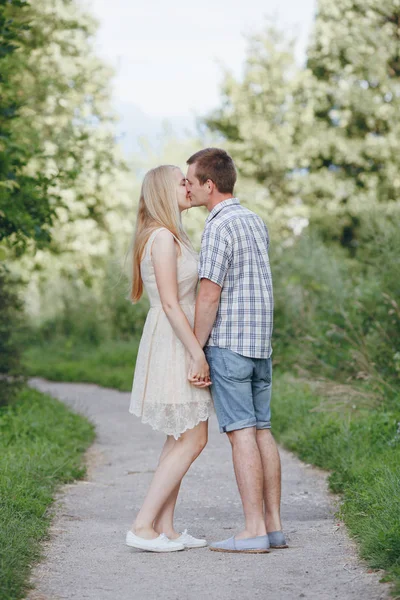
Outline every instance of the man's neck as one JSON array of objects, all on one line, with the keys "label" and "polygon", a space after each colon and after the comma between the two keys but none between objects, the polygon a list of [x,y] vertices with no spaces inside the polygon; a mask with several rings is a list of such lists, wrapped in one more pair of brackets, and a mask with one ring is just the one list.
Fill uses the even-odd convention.
[{"label": "man's neck", "polygon": [[212,198],[211,198],[206,206],[209,212],[211,212],[217,205],[226,200],[230,199],[234,197],[233,194],[217,194],[219,195]]}]

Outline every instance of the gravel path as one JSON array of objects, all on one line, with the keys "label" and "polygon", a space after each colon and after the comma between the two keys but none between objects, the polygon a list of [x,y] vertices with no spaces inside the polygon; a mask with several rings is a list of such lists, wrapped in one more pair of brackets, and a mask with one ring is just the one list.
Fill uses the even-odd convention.
[{"label": "gravel path", "polygon": [[[211,552],[206,548],[169,554],[152,554],[128,548],[124,543],[125,533],[141,503],[153,473],[164,438],[128,413],[129,394],[88,384],[55,383],[33,378],[31,385],[60,399],[75,410],[88,416],[96,425],[98,438],[87,454],[89,468],[86,480],[64,486],[58,497],[50,541],[44,545],[45,559],[34,571],[32,581],[35,587],[27,600],[89,599],[94,600],[218,600],[271,598],[275,600],[312,599],[324,600],[381,599],[389,597],[388,585],[379,583],[379,573],[372,573],[357,559],[354,546],[342,526],[334,517],[334,499],[327,491],[326,474],[301,462],[287,451],[281,450],[283,466],[283,521],[291,548],[262,555],[240,555]],[[234,478],[228,439],[218,433],[215,417],[211,420],[209,443],[184,480],[177,510],[177,525],[181,530],[187,527],[194,535],[213,541],[231,536],[242,526],[242,512]]]}]

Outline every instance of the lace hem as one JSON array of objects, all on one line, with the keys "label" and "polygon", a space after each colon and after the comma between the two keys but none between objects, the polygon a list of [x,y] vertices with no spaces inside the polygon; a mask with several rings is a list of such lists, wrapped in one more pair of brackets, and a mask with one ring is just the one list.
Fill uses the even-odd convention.
[{"label": "lace hem", "polygon": [[156,431],[160,431],[177,439],[186,431],[193,428],[201,422],[205,421],[210,417],[213,412],[212,402],[208,400],[203,402],[188,403],[182,404],[146,404],[142,411],[135,407],[130,409],[130,413],[140,418],[143,423],[148,424]]}]

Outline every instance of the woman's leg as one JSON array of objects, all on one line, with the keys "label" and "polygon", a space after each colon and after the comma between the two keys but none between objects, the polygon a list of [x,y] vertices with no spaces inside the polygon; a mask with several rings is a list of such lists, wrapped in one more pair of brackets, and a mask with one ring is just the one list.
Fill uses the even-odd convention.
[{"label": "woman's leg", "polygon": [[[180,487],[180,482],[167,499],[159,514],[157,516],[153,524],[154,530],[158,533],[164,533],[171,539],[175,539],[181,535],[175,531],[173,523],[176,503]],[[165,443],[159,459],[159,465],[172,449],[176,441],[173,436],[167,436],[167,439]]]},{"label": "woman's leg", "polygon": [[170,539],[174,539],[178,538],[182,534],[175,531],[174,526],[174,516],[175,508],[181,484],[180,482],[174,489],[171,493],[161,510],[157,516],[154,522],[154,529],[158,534],[165,533]]},{"label": "woman's leg", "polygon": [[158,466],[160,465],[162,461],[172,449],[173,448],[176,441],[174,437],[169,435],[168,435],[159,458]]},{"label": "woman's leg", "polygon": [[[179,483],[169,496],[153,524],[154,528],[157,533],[165,533],[171,540],[180,537],[181,533],[176,531],[174,527],[174,514],[181,483]],[[164,446],[159,462],[160,463],[170,451],[176,441],[172,436],[168,436],[167,441]],[[206,434],[208,434],[208,421],[207,423]]]},{"label": "woman's leg", "polygon": [[203,449],[207,442],[207,422],[201,422],[194,428],[185,432],[173,445],[168,452],[165,448],[165,453],[156,470],[147,495],[134,523],[133,530],[139,536],[149,539],[159,536],[153,525],[162,509],[180,484],[183,477],[191,465]]}]

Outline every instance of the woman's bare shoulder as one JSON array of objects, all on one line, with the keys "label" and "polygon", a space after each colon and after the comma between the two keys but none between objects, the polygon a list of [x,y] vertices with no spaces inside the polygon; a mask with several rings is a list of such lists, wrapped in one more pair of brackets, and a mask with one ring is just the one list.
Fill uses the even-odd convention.
[{"label": "woman's bare shoulder", "polygon": [[174,235],[166,228],[158,228],[156,235],[153,236],[153,242],[151,246],[152,250],[151,251],[153,255],[155,254],[159,256],[163,255],[164,253],[171,254],[176,254],[176,240]]}]

